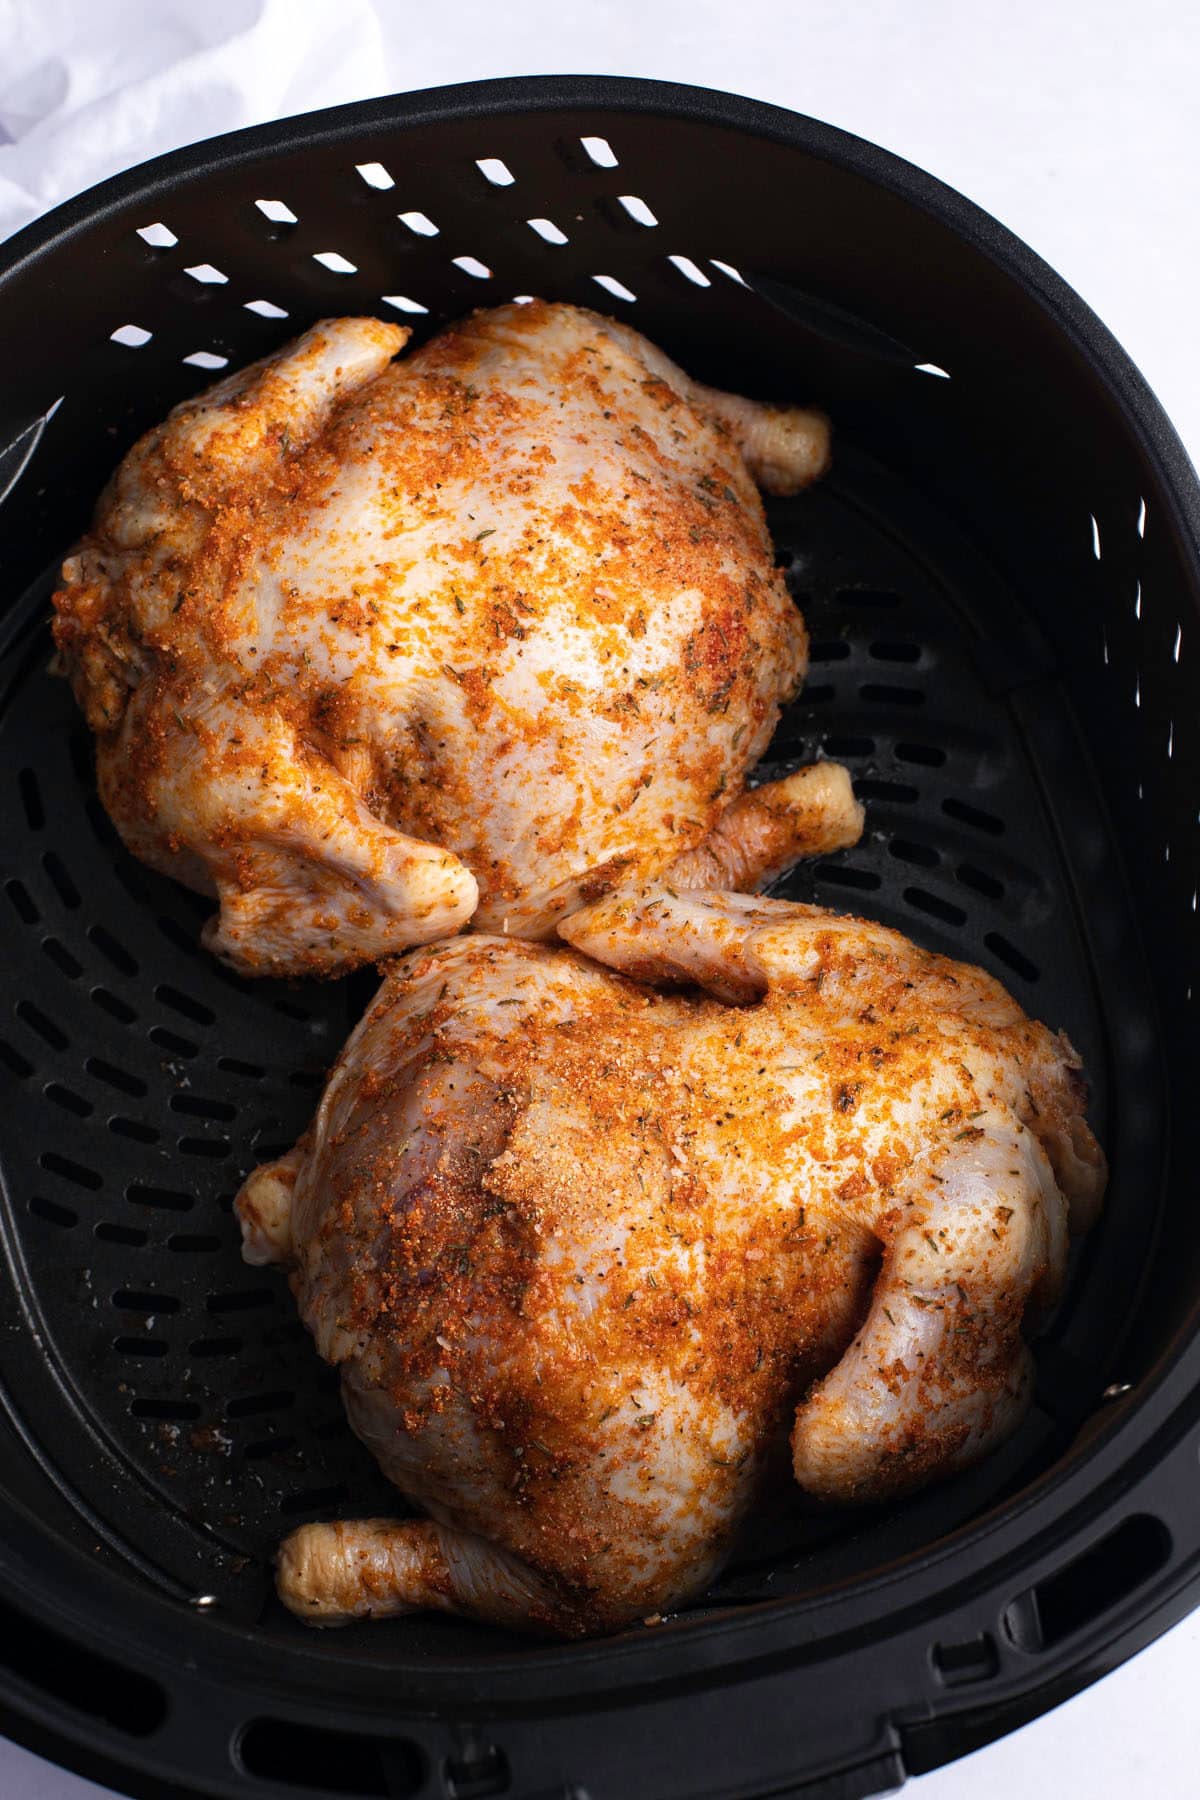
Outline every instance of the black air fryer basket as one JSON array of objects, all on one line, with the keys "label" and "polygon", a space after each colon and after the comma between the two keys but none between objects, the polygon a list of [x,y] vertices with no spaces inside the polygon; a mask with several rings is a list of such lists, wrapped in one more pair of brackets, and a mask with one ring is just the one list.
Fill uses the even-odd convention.
[{"label": "black air fryer basket", "polygon": [[[12,240],[0,261],[0,785],[4,810],[0,910],[7,984],[0,1021],[0,1726],[35,1747],[132,1794],[656,1800],[877,1793],[1020,1724],[1121,1661],[1193,1604],[1200,1547],[1200,1235],[1195,1208],[1200,492],[1176,437],[1122,350],[1056,276],[994,222],[935,181],[865,143],[789,113],[707,92],[609,79],[539,79],[461,87],[323,113],[199,145],[103,185]],[[65,684],[48,675],[47,601],[56,569],[118,457],[174,403],[326,315],[356,311],[402,318],[423,335],[470,309],[524,294],[582,302],[631,321],[696,375],[736,391],[823,404],[835,420],[835,469],[814,491],[771,508],[774,538],[815,640],[810,678],[771,748],[772,770],[824,753],[850,765],[869,820],[856,850],[799,872],[781,891],[873,916],[999,975],[1029,1012],[1068,1030],[1085,1059],[1113,1176],[1104,1217],[1079,1254],[1066,1303],[1037,1344],[1037,1404],[1017,1438],[987,1464],[896,1508],[851,1516],[791,1507],[755,1524],[722,1580],[687,1613],[608,1641],[561,1647],[434,1615],[316,1635],[282,1612],[269,1581],[273,1547],[300,1520],[400,1507],[353,1438],[281,1280],[242,1265],[230,1201],[243,1172],[299,1131],[371,979],[316,986],[241,982],[197,948],[203,903],[126,856],[95,797],[90,742]]]}]

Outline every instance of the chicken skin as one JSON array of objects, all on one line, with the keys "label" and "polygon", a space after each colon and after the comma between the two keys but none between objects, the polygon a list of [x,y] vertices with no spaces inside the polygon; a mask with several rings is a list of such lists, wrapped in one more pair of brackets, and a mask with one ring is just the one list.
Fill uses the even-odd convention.
[{"label": "chicken skin", "polygon": [[569,1635],[608,1632],[697,1596],[720,1568],[734,1532],[790,1441],[795,1478],[810,1495],[837,1503],[887,1500],[981,1457],[1016,1426],[1030,1395],[1030,1357],[1021,1326],[1053,1303],[1063,1280],[1069,1229],[1085,1228],[1104,1190],[1105,1161],[1083,1117],[1084,1083],[1071,1044],[1035,1022],[983,971],[925,952],[894,931],[809,906],[658,886],[606,897],[565,922],[574,950],[475,934],[398,959],[335,1067],[312,1127],[292,1152],[249,1177],[237,1201],[248,1260],[286,1265],[303,1320],[340,1376],[351,1424],[423,1518],[304,1525],[283,1544],[277,1581],[288,1606],[319,1625],[428,1607]]},{"label": "chicken skin", "polygon": [[823,471],[829,432],[821,415],[746,401],[696,384],[635,331],[576,307],[536,303],[479,313],[396,362],[408,331],[367,317],[332,320],[177,409],[133,448],[102,495],[91,531],[64,564],[54,629],[61,661],[96,736],[100,793],[126,844],[145,861],[219,901],[205,941],[246,974],[329,974],[444,936],[465,926],[545,938],[569,911],[620,882],[657,878],[719,828],[806,669],[805,626],[776,570],[756,484],[792,493]]}]

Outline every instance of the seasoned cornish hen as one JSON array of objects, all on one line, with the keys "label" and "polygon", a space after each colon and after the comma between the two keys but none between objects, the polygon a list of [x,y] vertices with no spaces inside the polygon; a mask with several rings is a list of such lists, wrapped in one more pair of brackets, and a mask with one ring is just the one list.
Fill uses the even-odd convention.
[{"label": "seasoned cornish hen", "polygon": [[[570,1634],[606,1632],[704,1590],[789,1432],[795,1477],[809,1494],[834,1502],[881,1501],[975,1460],[1014,1428],[1028,1400],[1030,1363],[1022,1322],[1054,1301],[1063,1276],[1069,1225],[1085,1226],[1104,1189],[1104,1159],[1083,1118],[1083,1081],[1071,1044],[1030,1020],[992,978],[919,949],[896,932],[804,905],[658,888],[600,901],[563,925],[577,951],[473,935],[398,960],[336,1066],[312,1127],[293,1152],[249,1177],[237,1202],[249,1260],[283,1263],[321,1355],[340,1368],[349,1419],[392,1481],[428,1518],[304,1525],[283,1545],[278,1582],[287,1605],[318,1624],[429,1607]],[[665,994],[614,971],[693,986]]]},{"label": "seasoned cornish hen", "polygon": [[756,485],[792,493],[825,467],[829,432],[819,414],[770,407],[701,387],[634,331],[573,306],[532,304],[479,313],[396,362],[408,331],[367,318],[326,321],[280,352],[179,407],[131,450],[101,499],[91,531],[64,565],[54,630],[62,661],[96,736],[101,795],[128,846],[151,865],[218,899],[207,943],[245,973],[330,973],[452,933],[473,918],[478,928],[545,937],[566,912],[620,880],[656,877],[718,827],[805,671],[806,631],[774,565]]}]

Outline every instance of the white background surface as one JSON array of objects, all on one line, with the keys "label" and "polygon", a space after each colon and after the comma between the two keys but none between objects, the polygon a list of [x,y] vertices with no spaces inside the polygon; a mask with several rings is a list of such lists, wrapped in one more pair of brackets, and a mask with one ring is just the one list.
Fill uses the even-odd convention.
[{"label": "white background surface", "polygon": [[[566,0],[424,0],[185,0],[144,7],[120,0],[0,0],[0,235],[82,184],[197,136],[341,100],[483,77],[561,72],[639,75],[729,89],[815,115],[896,151],[963,191],[1015,230],[1081,292],[1141,367],[1197,461],[1200,457],[1200,345],[1197,341],[1197,288],[1200,283],[1200,9],[1190,0],[898,0],[591,0],[574,15]],[[1064,1800],[1191,1800],[1200,1790],[1200,1616],[1063,1708],[971,1758],[909,1784],[913,1800],[1008,1800],[1030,1791]],[[1,1800],[95,1800],[104,1792],[0,1741]]]}]

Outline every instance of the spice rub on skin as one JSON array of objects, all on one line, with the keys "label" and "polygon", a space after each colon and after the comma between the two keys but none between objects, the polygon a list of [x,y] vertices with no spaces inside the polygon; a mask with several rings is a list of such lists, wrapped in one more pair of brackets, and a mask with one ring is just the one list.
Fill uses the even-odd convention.
[{"label": "spice rub on skin", "polygon": [[[431,1520],[304,1526],[280,1557],[280,1593],[299,1614],[324,1624],[429,1605],[572,1635],[612,1630],[702,1592],[790,1435],[795,1476],[810,1494],[840,1503],[884,1499],[981,1456],[1015,1426],[1029,1395],[1024,1316],[1053,1302],[1065,1265],[1069,1208],[1083,1225],[1104,1187],[1104,1160],[1083,1119],[1081,1074],[1068,1042],[1028,1019],[994,980],[863,921],[786,903],[658,889],[596,903],[562,928],[595,957],[476,935],[398,961],[335,1068],[312,1128],[290,1156],[251,1175],[236,1204],[252,1259],[283,1261],[319,1352],[340,1368],[350,1420],[395,1483]],[[633,983],[603,961],[652,979],[695,984],[667,994]]]},{"label": "spice rub on skin", "polygon": [[537,303],[478,313],[396,362],[408,332],[372,319],[334,319],[177,409],[133,448],[102,495],[91,531],[64,564],[54,629],[62,663],[96,735],[100,793],[128,846],[151,865],[218,899],[207,943],[245,973],[331,973],[475,925],[543,938],[577,903],[622,879],[647,880],[699,846],[740,792],[806,666],[807,635],[774,562],[755,481],[790,493],[823,471],[829,430],[819,414],[742,400],[695,384],[636,332],[582,309]]}]

